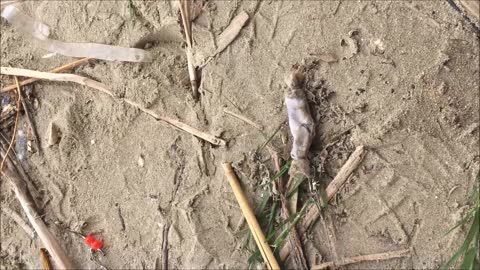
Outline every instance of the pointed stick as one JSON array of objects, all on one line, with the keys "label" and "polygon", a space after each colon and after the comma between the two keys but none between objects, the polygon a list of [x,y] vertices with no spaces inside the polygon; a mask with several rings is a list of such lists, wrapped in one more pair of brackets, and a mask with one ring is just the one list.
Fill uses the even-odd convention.
[{"label": "pointed stick", "polygon": [[199,95],[197,81],[195,65],[194,67],[193,62],[193,51],[192,44],[193,40],[192,37],[191,24],[190,9],[189,0],[179,0],[179,7],[184,29],[186,42],[187,44],[186,50],[188,70],[191,84],[192,88],[192,94],[194,99],[198,101]]}]

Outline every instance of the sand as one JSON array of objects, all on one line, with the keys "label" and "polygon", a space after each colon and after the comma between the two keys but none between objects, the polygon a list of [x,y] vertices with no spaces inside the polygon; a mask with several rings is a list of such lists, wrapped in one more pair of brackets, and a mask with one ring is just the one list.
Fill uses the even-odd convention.
[{"label": "sand", "polygon": [[[99,263],[110,269],[159,267],[162,255],[163,228],[168,222],[169,266],[173,269],[237,269],[246,268],[249,254],[238,228],[241,213],[221,168],[221,161],[232,161],[253,205],[261,200],[252,188],[275,173],[268,149],[258,150],[286,117],[283,99],[285,88],[283,79],[293,63],[303,63],[309,67],[309,90],[317,126],[317,134],[311,153],[314,158],[328,144],[324,173],[316,175],[316,181],[328,183],[357,145],[364,144],[369,150],[363,164],[342,190],[329,210],[336,232],[335,248],[338,258],[408,248],[413,250],[411,258],[357,264],[345,268],[404,268],[427,269],[438,268],[458,247],[465,233],[462,228],[444,237],[466,209],[468,192],[479,169],[479,41],[469,24],[444,1],[262,1],[210,1],[193,26],[197,64],[215,48],[216,38],[242,9],[249,14],[250,20],[233,43],[202,70],[202,95],[200,103],[194,103],[189,88],[181,84],[186,68],[186,57],[181,43],[172,36],[146,46],[156,59],[150,63],[124,63],[100,62],[75,69],[76,74],[90,77],[111,86],[116,94],[133,100],[153,110],[225,139],[228,146],[215,147],[88,88],[70,83],[40,82],[33,87],[40,105],[33,115],[42,139],[43,154],[33,153],[28,160],[29,173],[43,195],[40,199],[48,224],[79,268],[96,268]],[[173,1],[133,1],[135,12],[130,11],[127,1],[27,1],[20,7],[28,13],[36,16],[52,28],[52,38],[72,42],[96,42],[122,46],[133,46],[154,33],[163,38],[166,30],[176,29],[177,14]],[[28,38],[18,33],[1,19],[1,65],[45,71],[71,61],[68,57],[57,56],[42,58],[46,53]],[[1,212],[0,267],[40,268],[38,239],[31,239],[9,216]],[[316,223],[304,242],[310,265],[335,259],[322,224]],[[83,227],[85,233],[95,232],[104,241],[106,256],[92,256],[81,239],[64,228],[78,231]],[[1,207],[8,207],[24,216],[9,184],[1,179]],[[59,143],[51,147],[46,144],[47,127],[52,120],[62,132]],[[283,153],[288,153],[288,127],[284,126],[271,144]],[[248,118],[264,127],[264,133],[223,112],[225,108]],[[2,86],[10,84],[12,79],[2,75]],[[307,194],[308,186],[300,190]]]}]

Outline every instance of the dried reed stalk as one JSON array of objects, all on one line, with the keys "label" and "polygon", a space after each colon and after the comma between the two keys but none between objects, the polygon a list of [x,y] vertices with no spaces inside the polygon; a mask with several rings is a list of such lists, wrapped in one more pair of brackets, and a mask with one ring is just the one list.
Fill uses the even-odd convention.
[{"label": "dried reed stalk", "polygon": [[3,169],[6,158],[10,152],[13,146],[13,144],[15,140],[18,128],[18,123],[20,111],[21,102],[21,98],[22,96],[20,91],[21,91],[17,77],[15,75],[14,79],[15,78],[17,89],[17,93],[18,97],[17,100],[17,104],[16,109],[17,109],[15,121],[14,128],[11,140],[7,149],[5,158],[3,159],[2,160],[0,164],[0,172]]},{"label": "dried reed stalk", "polygon": [[317,265],[312,266],[311,270],[318,270],[335,267],[339,267],[351,264],[368,261],[373,261],[386,260],[396,258],[407,257],[410,253],[410,249],[399,250],[390,252],[374,254],[364,255],[352,257],[345,258],[340,261],[336,262],[328,262]]},{"label": "dried reed stalk", "polygon": [[[342,167],[335,177],[326,188],[327,200],[331,200],[334,196],[360,164],[363,160],[365,152],[364,146],[360,144],[350,156],[346,162]],[[300,226],[303,234],[314,222],[319,216],[319,210],[317,206],[312,206],[307,213],[302,221]]]},{"label": "dried reed stalk", "polygon": [[192,91],[193,98],[198,101],[199,95],[197,81],[196,71],[195,67],[193,63],[193,49],[192,42],[193,44],[192,31],[192,19],[190,13],[190,0],[179,0],[179,7],[183,26],[185,34],[185,39],[187,44],[186,51],[188,69]]},{"label": "dried reed stalk", "polygon": [[[60,73],[74,68],[75,67],[85,64],[89,63],[89,61],[93,59],[90,58],[83,58],[53,69],[48,72],[53,73]],[[38,78],[30,78],[19,82],[20,86],[28,85],[41,79]],[[1,92],[7,92],[12,90],[16,88],[16,84],[12,84],[1,89]]]},{"label": "dried reed stalk", "polygon": [[[302,244],[296,226],[293,226],[287,237],[287,240],[290,246],[293,251],[294,260],[298,269],[309,269],[308,264],[305,256],[303,250]],[[278,190],[280,194],[281,206],[283,214],[285,220],[288,220],[290,217],[289,203],[285,195],[284,184],[285,177],[281,176],[278,180]],[[280,172],[280,161],[278,155],[274,150],[270,150],[276,174]],[[274,180],[272,184],[276,183]]]},{"label": "dried reed stalk", "polygon": [[45,247],[52,256],[58,267],[62,269],[72,269],[74,268],[72,263],[55,237],[49,230],[47,226],[39,216],[35,208],[35,204],[24,180],[20,176],[13,162],[7,154],[3,147],[0,147],[1,156],[5,159],[5,168],[0,172],[2,176],[9,180],[13,187],[15,194],[21,205],[29,221]]},{"label": "dried reed stalk", "polygon": [[280,269],[280,268],[274,256],[257,220],[253,211],[249,204],[247,199],[241,188],[237,178],[230,163],[224,162],[222,165],[226,176],[229,182],[235,196],[238,202],[252,233],[253,237],[264,260],[266,264],[268,269]]},{"label": "dried reed stalk", "polygon": [[5,67],[1,67],[0,70],[1,74],[31,77],[56,81],[64,81],[73,82],[87,86],[88,86],[108,95],[114,99],[122,101],[138,109],[154,118],[154,119],[163,121],[177,128],[193,135],[199,138],[209,142],[214,145],[226,145],[225,141],[207,133],[200,131],[177,120],[164,116],[159,115],[153,111],[144,107],[133,101],[123,98],[117,98],[109,88],[109,87],[102,83],[88,78],[73,74],[66,74],[64,73],[60,74],[50,73],[24,69]]}]

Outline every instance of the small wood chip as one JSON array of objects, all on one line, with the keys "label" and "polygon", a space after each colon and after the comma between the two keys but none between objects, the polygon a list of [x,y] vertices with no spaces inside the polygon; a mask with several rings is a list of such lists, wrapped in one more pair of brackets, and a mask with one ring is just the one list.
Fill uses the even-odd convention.
[{"label": "small wood chip", "polygon": [[53,145],[57,144],[60,138],[59,129],[56,125],[55,123],[51,122],[50,123],[47,130],[47,143],[49,147],[53,146]]}]

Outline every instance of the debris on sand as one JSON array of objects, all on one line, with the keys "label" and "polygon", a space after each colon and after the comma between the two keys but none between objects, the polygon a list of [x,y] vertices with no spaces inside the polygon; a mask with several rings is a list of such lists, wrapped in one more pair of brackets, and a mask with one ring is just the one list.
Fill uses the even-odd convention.
[{"label": "debris on sand", "polygon": [[128,48],[103,44],[91,43],[69,43],[51,39],[48,38],[50,31],[48,26],[28,16],[13,5],[8,5],[0,15],[19,31],[25,34],[30,35],[35,39],[35,44],[48,51],[56,54],[73,57],[86,57],[110,61],[146,62],[152,61],[152,57],[150,53],[144,50],[135,48]]},{"label": "debris on sand", "polygon": [[47,129],[47,143],[48,147],[50,147],[58,143],[60,138],[60,132],[58,127],[54,122],[50,122]]},{"label": "debris on sand", "polygon": [[[303,68],[297,65],[293,67],[291,72],[287,77],[285,81],[288,87],[287,93],[285,97],[285,103],[287,108],[288,120],[290,131],[293,137],[293,142],[292,149],[290,154],[293,159],[289,174],[290,174],[291,179],[301,178],[302,179],[308,178],[310,174],[309,162],[307,157],[308,151],[312,142],[315,132],[313,119],[311,115],[304,89],[304,79]],[[288,192],[287,194],[291,192],[293,187],[298,187],[299,183],[293,183],[289,181]]]}]

